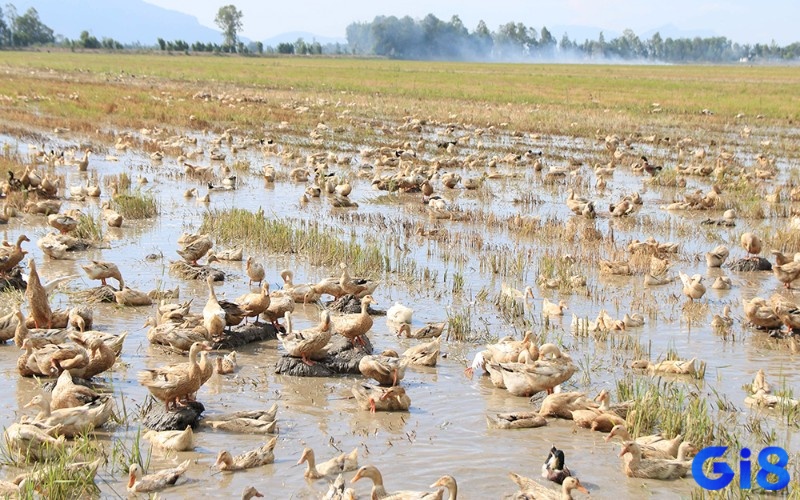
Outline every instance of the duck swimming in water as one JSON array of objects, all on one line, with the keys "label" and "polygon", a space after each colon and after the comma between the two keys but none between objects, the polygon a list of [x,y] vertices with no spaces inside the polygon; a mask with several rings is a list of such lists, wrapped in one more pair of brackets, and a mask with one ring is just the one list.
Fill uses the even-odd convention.
[{"label": "duck swimming in water", "polygon": [[564,479],[571,476],[571,471],[565,466],[565,456],[562,450],[557,449],[554,444],[549,452],[547,457],[542,467],[542,477],[559,484],[563,483]]}]

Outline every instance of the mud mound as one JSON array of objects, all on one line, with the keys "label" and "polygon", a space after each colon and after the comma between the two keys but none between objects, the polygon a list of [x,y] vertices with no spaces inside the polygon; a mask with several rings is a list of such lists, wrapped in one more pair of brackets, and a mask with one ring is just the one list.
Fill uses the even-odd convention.
[{"label": "mud mound", "polygon": [[[325,307],[330,311],[345,314],[355,314],[361,312],[361,299],[357,298],[351,294],[347,294],[333,301],[325,303]],[[386,316],[386,310],[376,310],[369,305],[368,310],[369,315],[382,316]]]},{"label": "mud mound", "polygon": [[731,263],[729,266],[731,270],[741,272],[764,271],[772,271],[772,264],[766,259],[759,257],[756,259],[752,258],[748,259],[740,259]]},{"label": "mud mound", "polygon": [[225,273],[222,271],[209,266],[193,266],[183,261],[175,261],[170,264],[170,272],[184,279],[199,280],[205,280],[209,275],[213,276],[214,281],[225,281]]},{"label": "mud mound", "polygon": [[247,325],[239,325],[232,328],[230,333],[225,332],[223,337],[215,339],[212,345],[213,349],[232,350],[253,342],[269,340],[273,340],[277,338],[276,332],[273,326],[268,323],[259,323],[258,325],[251,323]]},{"label": "mud mound", "polygon": [[309,366],[303,363],[301,359],[284,354],[277,362],[275,372],[279,374],[308,377],[328,377],[340,374],[359,374],[358,365],[362,357],[373,352],[373,348],[369,339],[365,338],[366,346],[354,348],[351,342],[346,338],[340,335],[335,335],[327,347],[328,354],[323,358],[316,360],[316,364]]},{"label": "mud mound", "polygon": [[202,403],[198,402],[187,402],[186,406],[174,411],[166,411],[163,404],[158,402],[145,417],[143,421],[144,426],[150,429],[158,431],[173,430],[184,430],[188,424],[193,429],[197,427],[200,416],[205,409]]}]

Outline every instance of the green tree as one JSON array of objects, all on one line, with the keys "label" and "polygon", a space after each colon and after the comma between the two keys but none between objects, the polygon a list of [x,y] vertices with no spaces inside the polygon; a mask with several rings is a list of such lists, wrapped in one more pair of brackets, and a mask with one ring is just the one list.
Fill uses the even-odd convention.
[{"label": "green tree", "polygon": [[120,50],[124,48],[122,44],[114,39],[108,37],[104,37],[101,42],[102,47],[108,49],[116,50]]},{"label": "green tree", "polygon": [[[530,47],[536,41],[531,36],[528,28],[521,23],[509,22],[500,26],[494,36],[495,48],[502,57],[519,57],[527,54]],[[533,35],[535,38],[535,29]]]},{"label": "green tree", "polygon": [[277,44],[277,52],[280,54],[294,54],[295,49],[295,45],[292,43],[284,42]]},{"label": "green tree", "polygon": [[157,41],[158,44],[161,51],[162,49],[162,51],[166,50],[166,43],[164,39],[162,38],[158,38]]},{"label": "green tree", "polygon": [[493,43],[492,33],[484,21],[480,20],[477,25],[476,28],[471,36],[473,41],[473,45],[477,56],[481,58],[488,58],[491,54]]},{"label": "green tree", "polygon": [[294,43],[294,53],[300,55],[304,55],[308,53],[308,46],[302,37],[299,37]]},{"label": "green tree", "polygon": [[7,45],[15,45],[14,36],[13,32],[15,21],[18,16],[17,8],[12,4],[10,3],[5,6],[6,11],[5,14],[5,18],[8,22],[5,22],[5,30],[3,34],[3,43]]},{"label": "green tree", "polygon": [[31,7],[23,15],[14,17],[12,27],[14,45],[21,46],[25,46],[35,44],[42,44],[51,43],[55,40],[53,30],[44,24],[40,19],[38,13],[35,8]]},{"label": "green tree", "polygon": [[6,42],[8,34],[8,27],[4,20],[3,16],[2,9],[0,9],[0,45],[2,45]]},{"label": "green tree", "polygon": [[215,18],[215,22],[222,31],[224,40],[224,45],[230,47],[236,47],[238,40],[238,32],[243,28],[242,17],[242,11],[238,10],[233,4],[229,4],[220,8]]},{"label": "green tree", "polygon": [[356,22],[348,25],[346,29],[346,36],[348,43],[354,54],[357,53],[362,54],[375,53],[374,47],[375,43],[374,38],[372,35],[372,23],[362,22]]},{"label": "green tree", "polygon": [[80,39],[79,43],[81,47],[89,49],[93,49],[100,48],[101,44],[96,37],[90,35],[88,31],[85,30],[80,33]]},{"label": "green tree", "polygon": [[557,43],[556,39],[555,39],[551,33],[547,28],[543,26],[540,32],[540,38],[538,44],[539,51],[543,56],[548,57],[553,57]]},{"label": "green tree", "polygon": [[562,37],[559,43],[559,50],[562,52],[568,52],[575,49],[577,46],[576,42],[573,41],[569,38],[568,33],[565,32]]},{"label": "green tree", "polygon": [[655,32],[647,43],[648,47],[648,52],[651,58],[654,59],[659,60],[663,59],[664,53],[664,43],[662,38],[659,32]]}]

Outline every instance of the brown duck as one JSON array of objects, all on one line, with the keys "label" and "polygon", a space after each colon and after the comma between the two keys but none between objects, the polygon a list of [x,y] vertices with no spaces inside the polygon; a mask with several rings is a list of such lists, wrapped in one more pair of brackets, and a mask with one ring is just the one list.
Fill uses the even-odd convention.
[{"label": "brown duck", "polygon": [[143,385],[158,399],[165,402],[167,411],[169,411],[171,402],[175,408],[180,400],[194,393],[199,389],[202,375],[202,369],[197,360],[200,351],[211,349],[200,343],[194,343],[189,350],[189,363],[180,363],[166,366],[158,369],[145,370],[138,372],[138,380]]},{"label": "brown duck", "polygon": [[4,273],[10,271],[22,261],[27,252],[21,249],[22,242],[28,242],[30,241],[26,235],[20,235],[15,246],[11,250],[1,249],[0,252],[0,272]]},{"label": "brown duck", "polygon": [[52,311],[49,304],[46,290],[41,283],[36,267],[34,259],[29,259],[30,274],[25,294],[29,301],[30,313],[34,320],[36,328],[52,327]]}]

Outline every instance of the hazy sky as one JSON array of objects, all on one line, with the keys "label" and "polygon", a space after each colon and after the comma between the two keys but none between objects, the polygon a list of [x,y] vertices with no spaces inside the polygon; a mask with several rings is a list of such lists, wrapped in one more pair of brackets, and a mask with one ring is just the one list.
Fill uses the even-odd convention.
[{"label": "hazy sky", "polygon": [[[386,2],[378,0],[350,0],[346,1],[318,0],[273,1],[257,0],[145,0],[150,3],[194,15],[203,24],[214,27],[213,19],[220,6],[232,3],[243,12],[243,35],[254,40],[265,39],[284,32],[307,31],[322,36],[345,37],[345,26],[354,21],[370,21],[377,15],[411,16],[419,19],[430,13],[446,21],[456,13],[471,31],[482,18],[492,30],[509,21],[521,22],[538,30],[543,26],[592,26],[620,33],[627,27],[639,34],[670,24],[681,30],[700,30],[744,43],[768,43],[773,40],[782,45],[800,40],[797,23],[800,19],[800,0],[673,0],[669,1],[625,0],[454,0]],[[554,32],[554,36],[559,39],[563,33]]]}]

